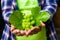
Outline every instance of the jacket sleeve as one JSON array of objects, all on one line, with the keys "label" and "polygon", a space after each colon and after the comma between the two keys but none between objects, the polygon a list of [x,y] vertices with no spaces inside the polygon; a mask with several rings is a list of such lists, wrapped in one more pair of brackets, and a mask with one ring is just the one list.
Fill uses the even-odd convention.
[{"label": "jacket sleeve", "polygon": [[12,2],[14,1],[10,0],[1,0],[1,2],[2,14],[4,21],[7,22],[9,21],[9,17],[11,13],[12,13],[14,8],[13,7],[13,3]]},{"label": "jacket sleeve", "polygon": [[42,12],[43,10],[48,12],[51,16],[51,18],[52,18],[56,11],[57,7],[57,5],[56,0],[44,0],[44,2],[42,6]]}]

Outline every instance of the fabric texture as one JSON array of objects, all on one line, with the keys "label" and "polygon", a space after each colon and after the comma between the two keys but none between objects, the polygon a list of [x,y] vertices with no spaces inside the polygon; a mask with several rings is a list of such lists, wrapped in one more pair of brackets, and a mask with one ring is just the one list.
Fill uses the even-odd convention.
[{"label": "fabric texture", "polygon": [[[1,40],[14,40],[15,35],[10,32],[9,21],[10,14],[13,13],[13,10],[19,10],[17,6],[16,0],[1,0],[2,13],[3,18],[5,22],[5,28],[4,28]],[[46,22],[46,28],[47,40],[57,40],[56,31],[55,33],[54,25],[52,21],[53,15],[55,14],[57,7],[57,5],[56,0],[38,0],[39,5],[42,7],[41,12],[43,10],[49,12],[51,14],[51,18]]]}]

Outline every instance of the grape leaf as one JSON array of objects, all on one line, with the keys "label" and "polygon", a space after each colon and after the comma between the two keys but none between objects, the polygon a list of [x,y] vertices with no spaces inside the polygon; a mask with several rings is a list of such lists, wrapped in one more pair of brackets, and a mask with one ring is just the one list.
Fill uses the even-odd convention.
[{"label": "grape leaf", "polygon": [[13,26],[14,24],[14,27],[19,29],[23,29],[22,24],[22,18],[23,20],[22,14],[18,11],[13,11],[13,12],[10,16],[9,21]]}]

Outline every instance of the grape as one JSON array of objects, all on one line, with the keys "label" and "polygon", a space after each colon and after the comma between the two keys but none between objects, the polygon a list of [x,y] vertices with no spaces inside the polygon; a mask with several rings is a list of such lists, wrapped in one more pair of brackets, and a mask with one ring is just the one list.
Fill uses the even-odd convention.
[{"label": "grape", "polygon": [[[27,30],[31,28],[35,22],[33,19],[32,13],[29,11],[25,11],[24,9],[24,13],[21,14],[24,14],[23,17],[22,25],[23,29]],[[29,12],[30,12],[30,13],[29,14]]]},{"label": "grape", "polygon": [[35,23],[34,19],[32,22],[31,20],[31,24],[34,24]]},{"label": "grape", "polygon": [[33,17],[29,18],[32,20],[33,20]]}]

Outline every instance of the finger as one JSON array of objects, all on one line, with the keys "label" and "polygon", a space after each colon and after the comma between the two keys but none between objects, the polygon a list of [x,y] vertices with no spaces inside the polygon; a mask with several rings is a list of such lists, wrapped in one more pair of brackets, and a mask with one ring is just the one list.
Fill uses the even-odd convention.
[{"label": "finger", "polygon": [[27,30],[24,30],[24,34],[25,32],[24,36],[28,36],[25,34],[27,34]]},{"label": "finger", "polygon": [[41,29],[39,28],[41,27],[36,26],[32,27],[31,30]]},{"label": "finger", "polygon": [[26,32],[26,36],[32,35],[38,33],[40,30],[40,28],[36,26],[34,27],[33,27],[29,30]]},{"label": "finger", "polygon": [[11,25],[10,30],[11,31],[13,31],[15,29],[13,25]]},{"label": "finger", "polygon": [[36,26],[31,29],[35,31],[42,29],[40,27]]},{"label": "finger", "polygon": [[17,30],[17,31],[16,35],[19,36],[23,36],[25,34],[23,30]]},{"label": "finger", "polygon": [[37,29],[39,29],[39,27],[32,27],[31,29],[26,32],[27,37],[28,35],[32,35],[32,34],[36,33]]},{"label": "finger", "polygon": [[28,30],[27,32],[26,30],[26,36],[30,35],[31,31],[32,30]]},{"label": "finger", "polygon": [[17,32],[18,31],[14,30],[10,32],[14,34],[15,34],[16,36]]},{"label": "finger", "polygon": [[16,29],[16,35],[18,36],[22,35],[20,33],[20,30]]},{"label": "finger", "polygon": [[31,33],[34,34],[38,33],[41,29],[42,28],[36,26],[31,29]]},{"label": "finger", "polygon": [[45,25],[41,20],[40,23],[41,21],[41,26],[44,27],[45,27]]},{"label": "finger", "polygon": [[20,33],[22,35],[26,34],[25,33],[24,30],[21,30]]},{"label": "finger", "polygon": [[13,34],[18,35],[19,34],[19,30],[16,29],[12,31]]},{"label": "finger", "polygon": [[14,26],[12,25],[10,26],[14,28]]}]

